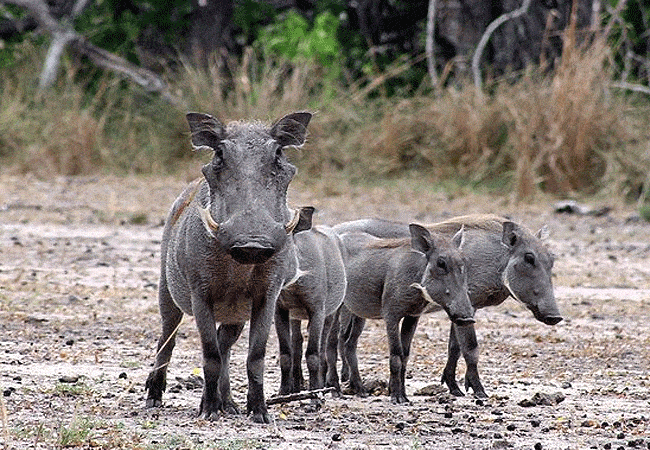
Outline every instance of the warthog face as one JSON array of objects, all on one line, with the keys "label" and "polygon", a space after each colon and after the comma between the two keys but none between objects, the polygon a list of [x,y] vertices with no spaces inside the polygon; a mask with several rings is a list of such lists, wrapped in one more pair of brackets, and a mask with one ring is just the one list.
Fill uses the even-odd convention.
[{"label": "warthog face", "polygon": [[424,254],[428,260],[421,282],[411,285],[420,290],[425,299],[442,307],[453,322],[459,325],[467,325],[475,322],[473,317],[474,311],[468,295],[468,283],[466,265],[460,250],[464,230],[462,229],[450,240],[439,235],[430,233],[426,228],[416,224],[410,224],[411,244],[413,249]]},{"label": "warthog face", "polygon": [[546,230],[542,229],[534,236],[512,222],[505,222],[503,226],[503,233],[502,242],[510,251],[510,257],[503,273],[503,281],[512,296],[523,303],[534,315],[537,320],[549,325],[555,325],[563,319],[556,304],[551,276],[554,258],[540,240],[546,235]]},{"label": "warthog face", "polygon": [[193,146],[197,149],[208,149],[214,152],[213,158],[202,170],[210,190],[210,203],[200,212],[206,228],[233,259],[242,264],[259,264],[265,262],[281,249],[298,222],[298,215],[290,213],[286,204],[286,194],[288,186],[297,170],[286,158],[283,149],[288,146],[300,146],[305,142],[306,128],[311,118],[311,113],[299,112],[286,115],[269,128],[259,123],[231,123],[226,127],[210,115],[197,113],[186,114],[191,129]]}]

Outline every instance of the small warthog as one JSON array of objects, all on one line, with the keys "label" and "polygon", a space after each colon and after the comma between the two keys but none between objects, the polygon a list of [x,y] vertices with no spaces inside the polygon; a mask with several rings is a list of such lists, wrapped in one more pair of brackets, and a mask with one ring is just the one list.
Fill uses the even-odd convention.
[{"label": "small warthog", "polygon": [[[366,319],[385,319],[390,352],[390,376],[389,387],[392,403],[408,403],[405,391],[405,374],[411,343],[420,315],[443,308],[453,322],[460,324],[473,323],[473,309],[468,298],[466,269],[460,250],[464,234],[461,230],[451,239],[437,233],[431,233],[420,225],[410,224],[410,239],[379,239],[367,233],[340,233],[346,256],[346,275],[349,283],[343,304],[362,321]],[[363,391],[356,361],[356,333],[346,344],[346,355],[356,377],[349,380],[359,391]],[[335,366],[337,360],[331,361],[332,351],[328,350],[328,371]],[[337,385],[336,381],[328,372],[328,384]]]},{"label": "small warthog", "polygon": [[[557,324],[562,318],[555,301],[551,276],[554,258],[541,240],[545,232],[543,228],[535,236],[523,227],[505,218],[493,215],[469,215],[426,226],[429,230],[449,235],[456,233],[461,227],[465,230],[463,252],[467,261],[469,294],[473,307],[477,309],[500,304],[510,296],[522,302],[533,314],[537,320],[549,325]],[[477,367],[479,351],[474,325],[459,327],[452,323],[450,332],[447,363],[443,372],[442,381],[447,384],[452,394],[459,396],[463,394],[455,380],[456,365],[461,352],[467,364],[466,389],[472,388],[477,397],[487,397],[480,380]],[[394,238],[407,235],[408,229],[406,224],[377,219],[364,219],[340,224],[334,227],[339,233],[354,232],[366,232],[382,238]],[[347,370],[344,359],[343,373]]]},{"label": "small warthog", "polygon": [[229,378],[230,349],[240,335],[246,321],[251,320],[247,363],[248,381],[247,410],[255,422],[270,423],[263,391],[264,359],[268,337],[277,299],[283,286],[296,276],[298,264],[292,234],[299,222],[300,213],[288,210],[286,196],[288,186],[296,171],[286,158],[283,147],[303,145],[311,113],[298,112],[284,116],[271,127],[255,122],[234,122],[225,126],[208,114],[187,113],[193,147],[215,152],[213,158],[202,170],[204,177],[190,184],[174,203],[166,221],[162,241],[159,299],[162,328],[155,365],[146,382],[147,406],[159,406],[166,386],[166,372],[175,342],[175,336],[183,314],[194,315],[200,336],[203,355],[204,388],[199,413],[203,418],[214,419],[220,412],[237,413],[238,409],[232,399]]},{"label": "small warthog", "polygon": [[279,342],[281,373],[280,395],[299,391],[303,382],[301,367],[302,337],[300,326],[301,320],[308,320],[308,342],[305,356],[309,373],[309,389],[322,389],[324,382],[324,372],[326,368],[323,342],[325,341],[332,317],[343,301],[346,289],[346,278],[343,258],[338,235],[328,227],[318,226],[294,235],[299,267],[298,277],[283,288],[277,302],[275,324]]}]

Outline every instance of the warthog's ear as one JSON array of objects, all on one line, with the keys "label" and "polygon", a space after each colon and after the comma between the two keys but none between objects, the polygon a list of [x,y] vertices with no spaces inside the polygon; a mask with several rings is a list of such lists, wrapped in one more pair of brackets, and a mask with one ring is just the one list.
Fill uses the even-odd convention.
[{"label": "warthog's ear", "polygon": [[306,130],[313,114],[306,112],[295,112],[287,115],[278,120],[271,128],[270,133],[273,138],[282,146],[300,146],[304,144],[306,137]]},{"label": "warthog's ear", "polygon": [[219,143],[225,138],[225,127],[219,120],[207,114],[191,112],[186,114],[187,121],[190,127],[192,144],[195,151],[202,150],[208,150],[215,151]]},{"label": "warthog's ear", "polygon": [[299,208],[299,219],[298,223],[292,232],[295,233],[302,231],[308,230],[312,228],[312,218],[315,208],[311,206],[307,206]]},{"label": "warthog's ear", "polygon": [[548,226],[549,225],[544,225],[539,229],[535,235],[538,239],[543,240],[547,239],[550,235],[550,230]]},{"label": "warthog's ear", "polygon": [[513,222],[509,221],[503,222],[502,244],[508,248],[513,248],[516,244],[518,240],[518,236],[516,232],[517,225]]},{"label": "warthog's ear", "polygon": [[409,229],[411,237],[411,246],[414,250],[424,254],[428,256],[435,248],[430,232],[425,228],[420,225],[413,223],[409,224]]}]

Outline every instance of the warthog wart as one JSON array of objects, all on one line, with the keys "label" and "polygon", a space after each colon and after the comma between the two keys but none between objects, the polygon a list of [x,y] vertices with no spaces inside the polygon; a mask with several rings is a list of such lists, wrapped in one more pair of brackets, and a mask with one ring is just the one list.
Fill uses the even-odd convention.
[{"label": "warthog wart", "polygon": [[[405,374],[411,343],[420,315],[441,309],[446,311],[451,320],[459,324],[473,323],[473,309],[468,298],[466,268],[460,249],[465,233],[461,230],[451,239],[440,234],[431,232],[416,224],[412,224],[408,227],[410,239],[381,239],[366,233],[339,233],[347,256],[345,265],[348,284],[343,305],[355,315],[358,331],[362,330],[365,319],[384,319],[386,326],[390,352],[390,378],[389,387],[392,403],[408,403],[405,391]],[[350,385],[360,393],[364,390],[358,371],[356,356],[356,345],[359,334],[353,334],[345,343],[345,357],[351,368]],[[328,343],[328,384],[338,388],[338,380],[335,374],[336,352]],[[335,326],[330,333],[336,333]]]},{"label": "warthog wart", "polygon": [[[500,304],[510,296],[523,303],[533,314],[536,319],[548,325],[554,325],[562,320],[554,295],[552,281],[553,256],[542,241],[546,233],[544,227],[534,235],[516,223],[499,216],[479,214],[459,217],[435,224],[427,225],[428,230],[451,235],[463,228],[465,232],[463,250],[467,263],[469,294],[473,307],[477,309]],[[456,367],[461,351],[466,362],[467,370],[465,381],[466,389],[472,388],[477,397],[487,397],[478,374],[478,343],[473,325],[459,327],[452,323],[450,332],[447,363],[443,372],[442,381],[447,384],[452,394],[459,396],[463,394],[455,379]],[[363,232],[382,238],[396,238],[408,235],[407,224],[377,219],[364,219],[340,224],[334,227],[338,233]],[[346,379],[347,362],[343,359],[342,377]],[[346,326],[356,326],[352,318]],[[361,333],[360,329],[352,333]]]},{"label": "warthog wart", "polygon": [[162,325],[155,365],[146,382],[147,406],[160,406],[166,384],[166,372],[175,342],[176,331],[184,314],[194,315],[201,340],[205,383],[199,413],[203,418],[215,419],[220,412],[239,413],[232,398],[229,377],[230,348],[239,337],[246,321],[251,320],[247,364],[248,380],[247,411],[255,422],[270,423],[264,396],[263,379],[265,350],[278,296],[282,287],[296,276],[298,264],[292,235],[300,221],[299,211],[292,213],[287,206],[287,188],[296,171],[283,152],[284,147],[303,145],[311,113],[297,112],[285,116],[270,127],[257,122],[232,122],[226,126],[208,114],[187,113],[193,147],[214,152],[211,161],[203,167],[203,177],[190,184],[172,205],[163,231],[159,291],[159,302]]}]

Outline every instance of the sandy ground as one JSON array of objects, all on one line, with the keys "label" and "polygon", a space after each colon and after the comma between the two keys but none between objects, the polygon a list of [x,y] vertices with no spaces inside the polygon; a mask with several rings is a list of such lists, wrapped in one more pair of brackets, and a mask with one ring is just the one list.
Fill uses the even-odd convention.
[{"label": "sandy ground", "polygon": [[[566,320],[551,328],[538,322],[514,300],[478,312],[476,327],[481,347],[480,371],[489,399],[452,398],[439,382],[445,358],[449,323],[442,314],[427,316],[420,321],[408,370],[407,389],[412,405],[392,405],[385,389],[389,369],[383,323],[370,321],[359,346],[360,369],[366,382],[378,385],[375,394],[363,399],[347,395],[338,400],[327,395],[317,411],[306,401],[270,406],[272,425],[257,425],[244,416],[225,416],[212,423],[195,418],[201,394],[199,341],[192,318],[185,318],[169,370],[169,381],[163,408],[145,409],[144,381],[152,366],[159,329],[156,295],[162,223],[167,210],[186,182],[175,178],[57,178],[50,180],[2,175],[0,179],[0,344],[1,442],[5,449],[101,448],[150,449],[393,449],[444,448],[587,449],[650,448],[650,224],[639,220],[632,208],[618,205],[602,217],[555,214],[549,200],[524,205],[486,196],[448,195],[413,184],[347,188],[293,184],[290,195],[293,205],[313,204],[319,209],[314,222],[327,224],[367,216],[428,222],[470,212],[490,212],[508,215],[534,230],[547,223],[552,233],[547,243],[557,256],[555,275],[556,297]],[[246,392],[245,362],[247,342],[245,335],[234,347],[231,370],[234,398],[243,408]],[[266,358],[265,387],[267,397],[277,392],[279,384],[277,341],[272,331]],[[563,400],[555,405],[521,406],[538,394]],[[463,378],[464,366],[461,361],[457,378]]]}]

